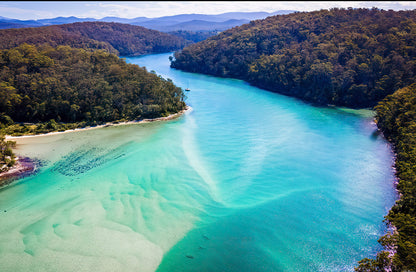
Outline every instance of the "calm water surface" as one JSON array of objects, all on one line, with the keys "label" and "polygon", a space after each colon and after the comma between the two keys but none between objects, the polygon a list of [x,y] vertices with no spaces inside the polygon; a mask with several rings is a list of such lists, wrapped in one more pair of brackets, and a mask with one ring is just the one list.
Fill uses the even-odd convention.
[{"label": "calm water surface", "polygon": [[0,271],[311,271],[352,271],[357,261],[365,257],[373,257],[380,247],[376,240],[386,231],[382,220],[396,198],[391,167],[393,160],[389,145],[374,133],[376,129],[370,111],[313,107],[297,100],[255,88],[241,81],[182,72],[169,68],[169,53],[126,59],[173,80],[178,86],[189,89],[186,102],[194,109],[174,121],[121,126],[18,140],[17,153],[41,160],[43,165],[37,175],[26,178],[0,191]]}]

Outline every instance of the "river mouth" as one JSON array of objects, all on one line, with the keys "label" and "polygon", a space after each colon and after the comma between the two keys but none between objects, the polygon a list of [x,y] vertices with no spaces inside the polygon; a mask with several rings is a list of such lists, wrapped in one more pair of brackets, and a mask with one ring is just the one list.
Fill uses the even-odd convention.
[{"label": "river mouth", "polygon": [[165,122],[130,125],[19,140],[17,153],[45,162],[38,173],[0,192],[0,271],[89,271],[93,270],[110,271],[351,271],[359,259],[374,256],[381,247],[376,241],[386,230],[382,219],[396,199],[394,188],[393,157],[389,145],[383,138],[375,136],[376,127],[372,121],[371,112],[313,107],[295,99],[257,89],[242,81],[182,72],[169,68],[168,53],[126,59],[173,80],[176,85],[189,88],[186,101],[193,109],[177,119]]}]

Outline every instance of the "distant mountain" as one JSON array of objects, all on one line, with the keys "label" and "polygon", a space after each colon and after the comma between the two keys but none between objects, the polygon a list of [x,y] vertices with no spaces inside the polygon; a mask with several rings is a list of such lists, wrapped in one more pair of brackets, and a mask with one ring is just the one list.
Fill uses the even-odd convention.
[{"label": "distant mountain", "polygon": [[[186,22],[197,21],[203,21],[217,23],[222,23],[231,20],[241,20],[242,24],[252,20],[267,18],[266,17],[279,14],[288,14],[296,11],[288,10],[280,10],[272,13],[264,12],[230,12],[216,15],[198,14],[183,14],[170,16],[166,16],[154,18],[142,17],[131,18],[133,19],[114,17],[105,17],[101,19],[89,18],[80,18],[72,16],[70,17],[59,17],[47,19],[29,20],[18,20],[0,16],[0,21],[3,23],[10,23],[34,26],[56,25],[80,22],[92,22],[96,21],[121,23],[137,25],[148,27],[150,26],[160,28],[163,26],[171,26]],[[186,28],[187,24],[184,25]]]},{"label": "distant mountain", "polygon": [[4,17],[0,17],[0,29],[13,28],[33,27],[36,27],[43,26],[43,24],[34,20],[22,20],[12,19]]},{"label": "distant mountain", "polygon": [[[233,19],[238,20],[246,20],[250,21],[252,20],[263,19],[270,16],[276,15],[280,15],[292,13],[297,11],[291,10],[282,10],[270,13],[266,12],[230,12],[217,15],[204,15],[207,16],[205,20],[217,22],[222,22]],[[201,15],[203,14],[198,14]]]},{"label": "distant mountain", "polygon": [[[157,30],[163,32],[169,32],[180,37],[187,37],[189,41],[196,42],[201,40],[201,38],[206,38],[218,33],[218,31],[223,31],[227,29],[245,24],[253,20],[262,19],[275,15],[281,15],[296,12],[292,10],[281,10],[272,13],[264,12],[230,12],[216,15],[198,14],[184,14],[154,18],[142,17],[131,18],[133,19],[114,17],[106,17],[99,19],[92,18],[64,17],[59,17],[47,19],[29,20],[22,20],[12,19],[0,16],[0,29],[14,28],[35,27],[66,24],[82,22],[110,22],[127,24],[144,27],[150,29]],[[188,33],[180,32],[177,31],[184,31]]]},{"label": "distant mountain", "polygon": [[139,17],[131,19],[115,17],[106,17],[102,18],[97,21],[110,22],[125,23],[130,24],[134,22],[141,22],[149,20],[149,18],[145,17]]},{"label": "distant mountain", "polygon": [[[167,16],[145,20],[136,21],[133,18],[131,24],[138,25],[148,28],[166,32],[171,31],[183,30],[188,31],[211,31],[220,29],[224,30],[227,29],[227,25],[231,25],[229,28],[247,23],[252,20],[263,19],[267,17],[279,14],[288,14],[296,11],[283,10],[271,13],[265,12],[230,12],[216,15],[198,14],[184,14],[169,16]],[[223,23],[222,27],[219,23]],[[199,25],[201,28],[197,29]]]},{"label": "distant mountain", "polygon": [[16,23],[5,21],[4,21],[0,19],[0,29],[4,29],[17,28],[25,28],[29,26],[27,25]]},{"label": "distant mountain", "polygon": [[221,31],[250,22],[249,20],[240,19],[240,20],[236,19],[232,19],[224,22],[216,22],[200,20],[194,20],[167,26],[149,25],[144,24],[143,26],[149,28],[156,30],[167,32],[183,30],[192,31]]},{"label": "distant mountain", "polygon": [[197,20],[207,21],[214,22],[223,22],[232,19],[241,19],[250,20],[264,18],[273,14],[265,12],[255,12],[257,13],[249,12],[245,13],[239,12],[231,12],[217,15],[197,14],[183,14],[170,16],[166,16],[155,18],[151,18],[143,23],[151,23],[158,22],[162,24],[175,24],[192,21]]},{"label": "distant mountain", "polygon": [[70,17],[58,17],[50,19],[40,19],[35,21],[39,22],[42,25],[53,25],[66,24],[78,22],[94,21],[98,21],[97,19],[93,18],[80,18],[72,16]]}]

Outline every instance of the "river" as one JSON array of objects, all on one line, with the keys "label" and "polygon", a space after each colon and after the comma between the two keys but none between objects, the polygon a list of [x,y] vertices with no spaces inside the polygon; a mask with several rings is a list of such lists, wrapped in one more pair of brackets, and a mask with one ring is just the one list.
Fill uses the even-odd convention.
[{"label": "river", "polygon": [[189,90],[186,101],[193,109],[176,120],[109,127],[63,134],[19,139],[16,153],[42,161],[42,166],[37,173],[0,190],[0,271],[254,271],[352,271],[358,260],[373,256],[382,248],[376,241],[386,230],[383,219],[397,197],[394,187],[393,155],[388,142],[377,134],[372,111],[310,106],[296,99],[259,89],[239,80],[220,78],[170,69],[168,57],[170,53],[126,58],[127,62],[143,66]]}]

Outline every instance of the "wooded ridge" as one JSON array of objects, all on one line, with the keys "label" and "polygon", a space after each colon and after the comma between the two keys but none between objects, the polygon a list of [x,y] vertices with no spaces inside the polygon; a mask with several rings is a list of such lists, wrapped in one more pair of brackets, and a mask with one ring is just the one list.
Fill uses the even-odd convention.
[{"label": "wooded ridge", "polygon": [[175,53],[171,67],[188,71],[242,79],[264,89],[300,98],[318,105],[334,105],[355,108],[373,107],[387,95],[414,82],[416,77],[416,11],[385,11],[377,9],[354,9],[335,9],[312,12],[301,12],[284,15],[272,16],[262,20],[253,21],[248,24],[230,29],[208,39],[189,46]]},{"label": "wooded ridge", "polygon": [[66,45],[77,48],[92,49],[103,49],[111,53],[115,53],[124,56],[142,55],[144,54],[169,52],[180,49],[189,44],[185,39],[170,34],[164,33],[154,30],[147,29],[143,27],[119,23],[95,22],[84,22],[31,28],[7,29],[0,30],[0,49],[10,49],[24,43],[36,45],[48,44],[54,47],[61,45]]}]

